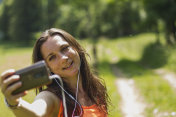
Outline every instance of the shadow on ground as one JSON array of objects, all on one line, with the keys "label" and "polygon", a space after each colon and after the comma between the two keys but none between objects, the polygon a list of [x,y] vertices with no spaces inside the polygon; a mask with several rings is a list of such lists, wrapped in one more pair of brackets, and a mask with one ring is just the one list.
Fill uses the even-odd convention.
[{"label": "shadow on ground", "polygon": [[[108,61],[104,61],[100,63],[99,62],[99,66],[103,67],[105,70],[106,65],[109,64],[113,70],[114,66],[116,69],[116,75],[120,77],[133,78],[135,76],[144,75],[150,72],[151,72],[152,69],[156,69],[161,67],[167,64],[168,59],[169,55],[169,54],[166,48],[161,45],[157,43],[153,43],[149,45],[144,49],[143,55],[139,61],[134,61],[126,59],[123,59],[114,64],[110,64]],[[123,73],[123,77],[122,75]]]},{"label": "shadow on ground", "polygon": [[138,62],[145,67],[153,69],[161,67],[165,65],[165,63],[166,65],[168,60],[169,54],[168,49],[160,44],[156,43],[153,43],[145,47],[141,60],[139,61]]}]

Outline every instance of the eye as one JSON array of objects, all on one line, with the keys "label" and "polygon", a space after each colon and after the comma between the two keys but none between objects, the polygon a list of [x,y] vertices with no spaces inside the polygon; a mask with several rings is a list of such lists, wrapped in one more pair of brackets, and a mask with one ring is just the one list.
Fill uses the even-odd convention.
[{"label": "eye", "polygon": [[67,51],[68,50],[70,46],[65,46],[60,50],[63,52]]},{"label": "eye", "polygon": [[51,61],[57,56],[51,55],[53,56],[50,56],[48,60]]}]

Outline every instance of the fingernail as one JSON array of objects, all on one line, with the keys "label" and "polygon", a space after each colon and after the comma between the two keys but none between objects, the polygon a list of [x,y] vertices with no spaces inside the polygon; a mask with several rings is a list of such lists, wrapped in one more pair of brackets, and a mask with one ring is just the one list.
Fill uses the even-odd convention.
[{"label": "fingernail", "polygon": [[14,75],[15,78],[19,79],[21,77],[18,75]]},{"label": "fingernail", "polygon": [[15,72],[15,70],[13,69],[8,70],[11,72]]}]

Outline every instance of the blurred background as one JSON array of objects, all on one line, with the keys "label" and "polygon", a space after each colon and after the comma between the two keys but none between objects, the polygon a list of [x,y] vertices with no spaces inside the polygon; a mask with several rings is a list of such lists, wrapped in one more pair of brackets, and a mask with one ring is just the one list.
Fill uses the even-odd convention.
[{"label": "blurred background", "polygon": [[[10,68],[19,69],[27,66],[31,64],[32,49],[35,41],[44,30],[54,27],[63,29],[73,35],[87,51],[90,55],[89,61],[91,65],[105,81],[110,98],[112,103],[109,107],[109,112],[111,117],[124,117],[128,114],[124,112],[123,102],[123,97],[117,84],[120,79],[125,79],[125,81],[129,81],[135,89],[139,94],[138,98],[142,99],[142,104],[146,106],[142,112],[139,112],[145,117],[176,117],[176,79],[176,31],[176,0],[83,0],[4,0],[0,0],[0,73]],[[0,117],[14,117],[10,110],[4,105],[4,99],[2,94],[0,92]],[[35,91],[30,91],[28,95],[23,98],[31,103],[35,96]]]}]

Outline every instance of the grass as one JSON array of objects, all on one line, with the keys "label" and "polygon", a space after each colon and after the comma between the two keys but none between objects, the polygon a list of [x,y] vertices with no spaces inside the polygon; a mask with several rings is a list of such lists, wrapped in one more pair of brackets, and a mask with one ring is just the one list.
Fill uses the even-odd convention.
[{"label": "grass", "polygon": [[[175,92],[167,82],[157,75],[153,73],[153,69],[162,68],[171,70],[175,70],[176,57],[175,53],[176,51],[175,47],[168,47],[163,44],[163,40],[161,40],[162,44],[157,44],[156,42],[155,35],[151,34],[143,34],[131,37],[120,38],[112,40],[111,41],[107,39],[103,39],[98,43],[99,55],[99,61],[103,60],[104,58],[109,63],[115,65],[122,70],[122,71],[127,78],[133,78],[141,94],[148,105],[147,110],[146,108],[145,115],[148,117],[154,117],[153,113],[156,108],[160,112],[158,113],[166,112],[170,113],[175,111],[176,105],[175,106],[176,102],[175,103],[176,98],[176,94]],[[161,39],[163,38],[162,36]]]},{"label": "grass", "polygon": [[[116,78],[114,74],[112,72],[111,66],[109,62],[110,62],[106,55],[104,54],[108,54],[102,49],[101,43],[99,46],[98,44],[98,54],[99,58],[103,58],[98,60],[99,61],[98,68],[98,73],[101,78],[104,79],[106,85],[110,100],[111,100],[111,104],[109,106],[109,117],[122,117],[122,112],[121,114],[119,106],[120,98],[120,97],[118,93],[117,94],[117,89],[114,82],[115,82]],[[85,49],[86,47],[86,51],[90,54],[90,60],[88,57],[89,62],[92,64],[93,59],[92,50],[92,44],[93,42],[87,39],[79,42],[82,44]]]},{"label": "grass", "polygon": [[[0,73],[10,68],[18,69],[22,68],[31,64],[31,61],[32,47],[22,47],[14,46],[10,44],[0,44],[0,57],[1,55],[0,64]],[[108,63],[104,63],[106,64],[102,64],[103,69],[100,68],[102,78],[105,78],[105,81],[107,84],[108,93],[110,94],[110,97],[112,101],[112,105],[110,107],[110,116],[115,117],[121,117],[119,109],[117,107],[119,98],[116,92],[116,88],[114,84],[115,77],[114,76],[111,72],[111,70]],[[5,100],[1,92],[0,95],[0,111],[1,117],[15,117],[12,113],[5,105],[3,100]],[[28,95],[23,98],[29,102],[32,102],[35,96],[35,92],[33,91],[34,90],[30,91]],[[91,46],[90,42],[87,43],[83,42],[83,43],[81,42],[88,52],[91,56]],[[91,59],[87,59],[91,62],[93,60]]]},{"label": "grass", "polygon": [[[0,73],[4,72],[5,70],[10,69],[12,68],[17,70],[26,66],[30,65],[31,63],[31,58],[32,48],[30,47],[14,47],[13,44],[2,44],[1,42],[0,47]],[[4,101],[4,98],[1,92],[0,95],[0,113],[1,117],[15,117],[12,113],[5,105],[3,99]],[[32,90],[30,91],[29,91],[28,95],[23,98],[29,102],[33,102],[31,101],[33,100],[35,96],[35,92]]]},{"label": "grass", "polygon": [[[161,40],[162,44],[158,45],[156,42],[155,35],[151,33],[146,34],[142,34],[134,36],[120,38],[114,39],[109,39],[103,38],[99,39],[97,46],[98,51],[98,64],[99,62],[98,71],[100,76],[104,79],[107,86],[108,93],[111,99],[112,104],[109,109],[110,113],[110,117],[122,117],[122,114],[119,108],[120,104],[120,97],[117,91],[117,87],[115,85],[116,76],[112,72],[111,65],[115,65],[124,73],[127,78],[133,78],[141,94],[148,105],[147,109],[146,109],[145,113],[147,117],[153,117],[153,110],[157,109],[161,112],[167,112],[171,113],[171,112],[175,111],[176,105],[176,95],[175,91],[171,88],[167,82],[157,75],[153,73],[153,69],[160,68],[169,69],[167,70],[176,71],[176,57],[175,53],[176,51],[176,47],[167,47],[163,44],[164,40]],[[13,45],[5,43],[0,45],[0,74],[5,70],[10,68],[19,69],[29,65],[31,62],[32,47],[20,47],[17,45]],[[14,117],[12,113],[5,106],[3,100],[3,96],[0,92],[0,113],[2,117]],[[83,46],[87,50],[91,57],[92,58],[87,60],[92,64],[93,59],[92,54],[92,41],[88,40],[80,40],[80,42]],[[32,102],[35,96],[35,91],[30,91],[28,96],[24,97],[26,101]],[[163,37],[160,38],[163,39]]]},{"label": "grass", "polygon": [[173,72],[176,72],[176,53],[175,55],[176,51],[176,46],[172,47],[168,47],[167,50],[168,50],[170,54],[167,64],[163,67],[166,69]]},{"label": "grass", "polygon": [[109,96],[111,100],[111,105],[110,103],[109,110],[110,114],[109,117],[122,117],[122,112],[121,114],[119,106],[120,98],[120,97],[118,93],[117,94],[117,89],[115,85],[115,81],[116,79],[112,72],[112,70],[108,62],[106,61],[101,61],[103,62],[99,63],[99,68],[98,68],[100,76],[101,77],[103,78],[106,84]]},{"label": "grass", "polygon": [[155,109],[159,109],[158,110],[160,113],[165,112],[171,113],[175,111],[176,106],[176,94],[172,88],[168,85],[168,83],[156,75],[151,73],[150,74],[146,74],[145,77],[139,76],[134,78],[137,84],[141,91],[141,94],[145,96],[147,98],[145,98],[149,105],[148,106],[146,111],[146,115],[149,117],[154,117],[153,113]]}]

